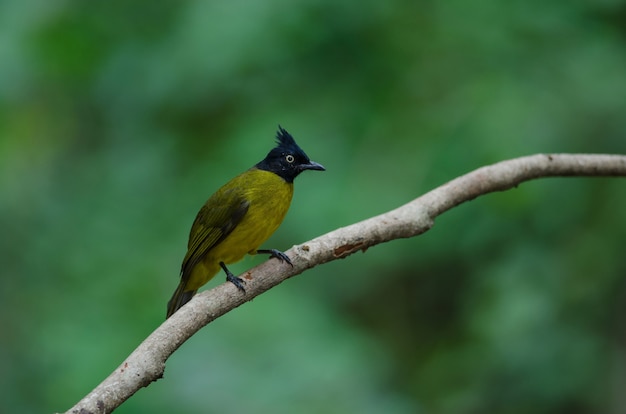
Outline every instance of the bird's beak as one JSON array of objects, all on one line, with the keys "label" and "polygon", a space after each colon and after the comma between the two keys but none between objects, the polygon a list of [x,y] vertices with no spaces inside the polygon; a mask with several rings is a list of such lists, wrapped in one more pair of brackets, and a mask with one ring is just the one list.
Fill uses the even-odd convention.
[{"label": "bird's beak", "polygon": [[300,164],[299,168],[300,166],[301,171],[308,170],[312,170],[325,171],[325,167],[320,164],[313,161],[309,161],[309,163],[305,164]]}]

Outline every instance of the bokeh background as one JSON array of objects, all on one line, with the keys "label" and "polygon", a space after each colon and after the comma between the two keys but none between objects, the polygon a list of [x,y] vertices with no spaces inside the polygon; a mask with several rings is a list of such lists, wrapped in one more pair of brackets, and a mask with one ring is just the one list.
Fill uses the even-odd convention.
[{"label": "bokeh background", "polygon": [[[618,0],[408,1],[126,1],[88,2],[48,0],[24,1],[0,1],[0,308],[0,401],[8,413],[66,411],[104,378],[164,319],[165,305],[175,288],[191,222],[207,197],[225,181],[260,160],[271,147],[278,123],[288,129],[312,158],[328,167],[326,172],[299,176],[290,215],[266,246],[281,249],[398,206],[455,177],[483,165],[538,152],[626,153],[626,2]],[[431,231],[417,238],[392,242],[306,272],[207,326],[170,358],[163,379],[142,390],[117,410],[121,413],[626,413],[626,181],[618,178],[554,178],[525,183],[515,190],[482,197],[442,215]],[[250,257],[232,268],[239,273],[263,260]],[[221,274],[209,287],[224,282]]]}]

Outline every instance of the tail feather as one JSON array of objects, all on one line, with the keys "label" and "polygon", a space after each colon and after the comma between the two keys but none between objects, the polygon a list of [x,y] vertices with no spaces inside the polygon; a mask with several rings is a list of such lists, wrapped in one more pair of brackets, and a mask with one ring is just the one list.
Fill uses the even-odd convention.
[{"label": "tail feather", "polygon": [[196,294],[197,290],[189,290],[185,291],[186,284],[181,281],[169,302],[167,306],[167,314],[166,319],[168,318],[184,305],[191,300],[192,297]]}]

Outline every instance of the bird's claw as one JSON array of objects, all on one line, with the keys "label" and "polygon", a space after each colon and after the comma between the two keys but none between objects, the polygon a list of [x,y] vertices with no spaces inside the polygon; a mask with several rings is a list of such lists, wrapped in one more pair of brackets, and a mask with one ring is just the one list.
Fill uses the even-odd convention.
[{"label": "bird's claw", "polygon": [[246,293],[244,286],[245,282],[246,281],[236,276],[229,272],[226,279],[237,287],[237,289],[244,293]]},{"label": "bird's claw", "polygon": [[283,261],[287,263],[291,266],[293,267],[293,265],[289,257],[284,253],[280,251],[275,249],[271,249],[270,252],[270,258],[276,258],[281,261]]},{"label": "bird's claw", "polygon": [[262,250],[257,250],[257,253],[268,254],[270,255],[270,258],[276,258],[281,261],[287,263],[293,267],[293,265],[291,261],[288,256],[284,253],[276,249],[264,249]]},{"label": "bird's claw", "polygon": [[235,285],[238,289],[239,290],[245,294],[245,290],[244,286],[245,282],[244,280],[240,278],[235,276],[226,266],[224,262],[219,262],[220,265],[226,274],[226,280],[230,282]]}]

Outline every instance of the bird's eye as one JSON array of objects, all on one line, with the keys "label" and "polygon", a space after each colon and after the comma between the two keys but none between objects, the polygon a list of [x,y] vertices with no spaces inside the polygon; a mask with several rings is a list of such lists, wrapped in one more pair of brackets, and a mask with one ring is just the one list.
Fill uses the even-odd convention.
[{"label": "bird's eye", "polygon": [[285,158],[288,163],[293,163],[295,160],[294,156],[290,154],[287,154]]}]

